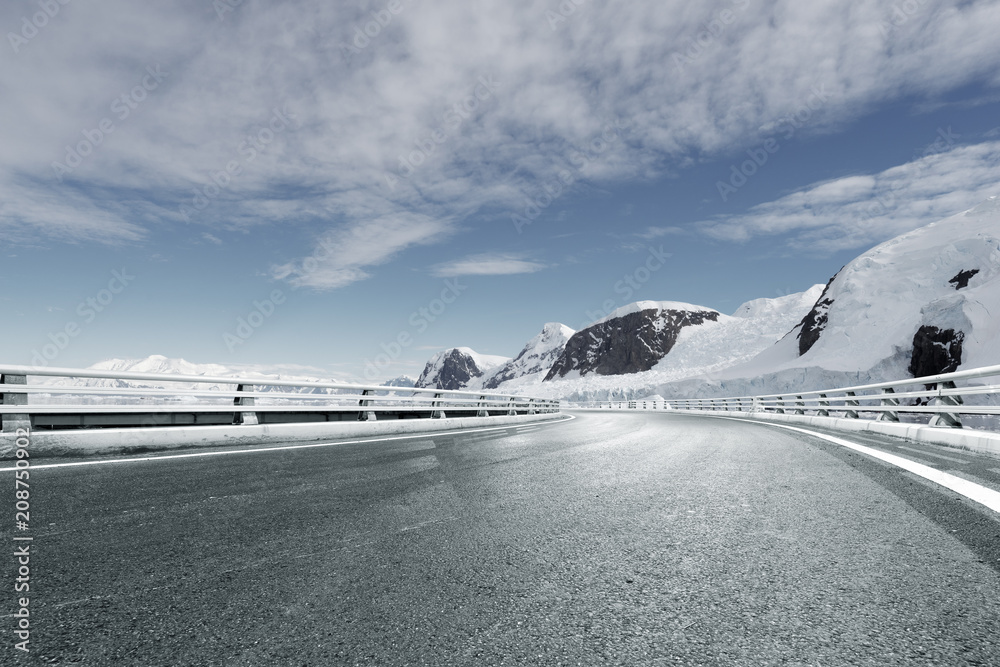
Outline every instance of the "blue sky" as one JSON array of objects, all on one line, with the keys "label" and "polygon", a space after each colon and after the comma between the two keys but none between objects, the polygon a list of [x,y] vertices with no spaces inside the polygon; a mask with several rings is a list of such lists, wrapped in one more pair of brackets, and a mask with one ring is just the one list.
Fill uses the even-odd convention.
[{"label": "blue sky", "polygon": [[1000,190],[1000,10],[994,2],[913,0],[905,2],[759,1],[603,3],[596,0],[477,2],[162,2],[16,2],[0,8],[6,43],[0,47],[0,240],[5,362],[77,367],[108,359],[159,355],[232,365],[258,364],[358,381],[418,373],[431,353],[455,345],[510,357],[549,320],[580,328],[610,308],[641,299],[686,301],[731,312],[745,300],[793,293],[827,280],[847,261],[881,241],[978,204]]}]

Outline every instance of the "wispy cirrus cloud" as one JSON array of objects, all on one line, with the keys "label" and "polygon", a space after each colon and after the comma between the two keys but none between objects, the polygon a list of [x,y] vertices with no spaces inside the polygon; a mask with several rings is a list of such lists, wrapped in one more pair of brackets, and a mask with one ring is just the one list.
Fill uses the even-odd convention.
[{"label": "wispy cirrus cloud", "polygon": [[642,239],[651,240],[667,236],[684,235],[689,234],[691,231],[683,227],[675,226],[652,226],[634,235]]},{"label": "wispy cirrus cloud", "polygon": [[32,179],[11,176],[7,181],[0,179],[0,233],[8,243],[37,243],[40,236],[49,242],[59,241],[75,243],[89,241],[111,244],[141,242],[147,235],[146,228],[129,218],[127,208],[114,203],[99,201],[69,186],[40,183]]},{"label": "wispy cirrus cloud", "polygon": [[[903,24],[884,29],[894,10],[884,3],[717,0],[698,3],[670,0],[583,5],[554,30],[546,14],[555,5],[536,0],[472,3],[456,0],[408,4],[360,48],[353,43],[373,19],[368,6],[304,0],[275,3],[244,2],[220,19],[212,4],[178,0],[152,4],[106,0],[99,3],[70,3],[22,49],[0,53],[0,90],[4,90],[0,162],[0,228],[12,239],[39,234],[100,242],[141,242],[149,228],[189,224],[179,212],[197,194],[226,179],[209,206],[192,221],[207,231],[296,224],[359,252],[334,251],[319,257],[305,245],[272,272],[276,279],[327,290],[351,284],[414,245],[439,242],[472,214],[523,207],[523,194],[568,168],[611,120],[619,123],[622,138],[577,172],[578,180],[609,184],[635,178],[650,178],[757,140],[761,128],[795,112],[818,84],[831,98],[810,120],[810,131],[822,132],[857,117],[881,102],[914,94],[932,97],[975,81],[1000,85],[1000,4],[985,0],[929,0]],[[58,186],[53,164],[87,139],[108,118],[115,127]],[[738,7],[723,35],[677,65],[712,20]],[[32,4],[13,2],[0,6],[0,25],[15,32]],[[296,114],[295,131],[261,135],[276,108]],[[169,73],[158,88],[132,95],[151,66]],[[476,93],[484,77],[496,83],[488,99]],[[373,240],[388,218],[395,237]],[[869,225],[894,228],[893,219],[871,218]],[[113,209],[104,203],[115,190],[125,190]],[[769,224],[752,217],[733,230]],[[127,115],[115,101],[132,94]],[[51,184],[40,197],[32,183]],[[224,174],[235,160],[241,173]]]},{"label": "wispy cirrus cloud", "polygon": [[510,275],[532,273],[548,268],[547,265],[525,259],[523,255],[499,253],[486,253],[471,256],[433,266],[431,272],[433,276],[445,278],[450,277],[471,276]]},{"label": "wispy cirrus cloud", "polygon": [[273,266],[271,270],[274,278],[291,282],[294,286],[320,289],[332,289],[343,287],[368,277],[368,268],[382,264],[390,260],[398,253],[411,246],[433,242],[451,233],[452,227],[448,222],[415,215],[396,215],[377,218],[360,225],[349,224],[326,233],[317,239],[314,252],[303,259]]},{"label": "wispy cirrus cloud", "polygon": [[1000,192],[1000,142],[992,141],[972,145],[955,147],[873,174],[854,175],[814,184],[776,200],[752,207],[746,214],[719,217],[701,222],[697,226],[703,233],[720,240],[743,242],[755,237],[791,235],[786,245],[798,251],[829,252],[868,246],[967,209]]}]

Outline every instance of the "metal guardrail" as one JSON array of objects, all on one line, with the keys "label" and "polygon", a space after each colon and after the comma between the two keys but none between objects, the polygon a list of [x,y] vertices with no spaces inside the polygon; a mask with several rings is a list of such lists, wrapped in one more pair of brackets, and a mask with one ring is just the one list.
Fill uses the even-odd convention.
[{"label": "metal guardrail", "polygon": [[[1000,417],[1000,385],[994,381],[1000,377],[1000,365],[945,374],[835,389],[754,396],[692,399],[605,401],[576,406],[608,409],[688,410],[827,416],[894,422],[900,422],[903,416],[919,420],[929,417],[929,425],[956,428],[963,428],[963,418],[975,416]],[[974,383],[985,378],[994,379],[993,383]]]},{"label": "metal guardrail", "polygon": [[[12,433],[22,427],[37,431],[87,428],[298,423],[329,421],[369,421],[398,419],[527,415],[559,412],[560,401],[510,394],[272,379],[260,377],[237,377],[105,371],[89,369],[41,368],[22,366],[0,366],[0,417],[3,433]],[[37,378],[60,378],[71,381],[92,380],[147,382],[150,386],[96,386],[38,383]],[[37,380],[29,385],[29,377]]]}]

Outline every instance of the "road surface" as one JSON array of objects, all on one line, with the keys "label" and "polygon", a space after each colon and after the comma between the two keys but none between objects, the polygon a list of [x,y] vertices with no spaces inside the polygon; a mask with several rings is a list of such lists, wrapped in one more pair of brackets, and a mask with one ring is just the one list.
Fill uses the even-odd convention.
[{"label": "road surface", "polygon": [[[566,423],[271,452],[43,469],[32,471],[31,654],[13,650],[14,619],[7,616],[0,664],[163,665],[913,665],[998,665],[1000,655],[1000,516],[884,463],[814,438],[768,426],[672,414],[579,412]],[[868,437],[865,442],[1000,488],[1000,462],[955,451]],[[15,560],[8,559],[5,605],[13,613]]]}]

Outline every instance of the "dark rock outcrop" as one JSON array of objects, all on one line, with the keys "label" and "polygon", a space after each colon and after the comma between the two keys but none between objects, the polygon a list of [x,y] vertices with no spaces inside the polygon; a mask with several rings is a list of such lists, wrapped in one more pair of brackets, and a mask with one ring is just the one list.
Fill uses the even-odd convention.
[{"label": "dark rock outcrop", "polygon": [[[519,376],[514,370],[513,362],[509,362],[503,367],[497,373],[488,379],[483,385],[484,389],[496,389],[504,382],[514,379]],[[521,357],[519,357],[512,361],[519,361]]]},{"label": "dark rock outcrop", "polygon": [[574,370],[583,375],[594,373],[601,375],[621,375],[648,371],[665,357],[673,347],[683,327],[700,325],[707,321],[718,321],[719,313],[714,311],[698,311],[649,309],[626,314],[591,326],[576,333],[568,341],[565,348],[544,379],[549,380],[564,376]]},{"label": "dark rock outcrop", "polygon": [[421,375],[413,385],[417,388],[434,388],[448,390],[458,390],[466,388],[472,378],[483,376],[484,371],[480,369],[473,358],[456,348],[447,351],[435,357],[429,361]]},{"label": "dark rock outcrop", "polygon": [[800,324],[800,330],[798,335],[799,343],[799,356],[806,354],[815,344],[819,339],[828,321],[828,311],[835,301],[827,297],[829,290],[839,273],[830,280],[811,311],[805,316]]},{"label": "dark rock outcrop", "polygon": [[913,348],[909,370],[912,375],[917,378],[953,372],[962,364],[963,344],[965,336],[964,332],[953,329],[947,329],[943,330],[937,327],[924,325],[920,327],[913,339]]},{"label": "dark rock outcrop", "polygon": [[966,288],[972,278],[980,272],[979,268],[970,270],[964,270],[959,273],[948,282],[954,285],[956,290],[960,290]]}]

